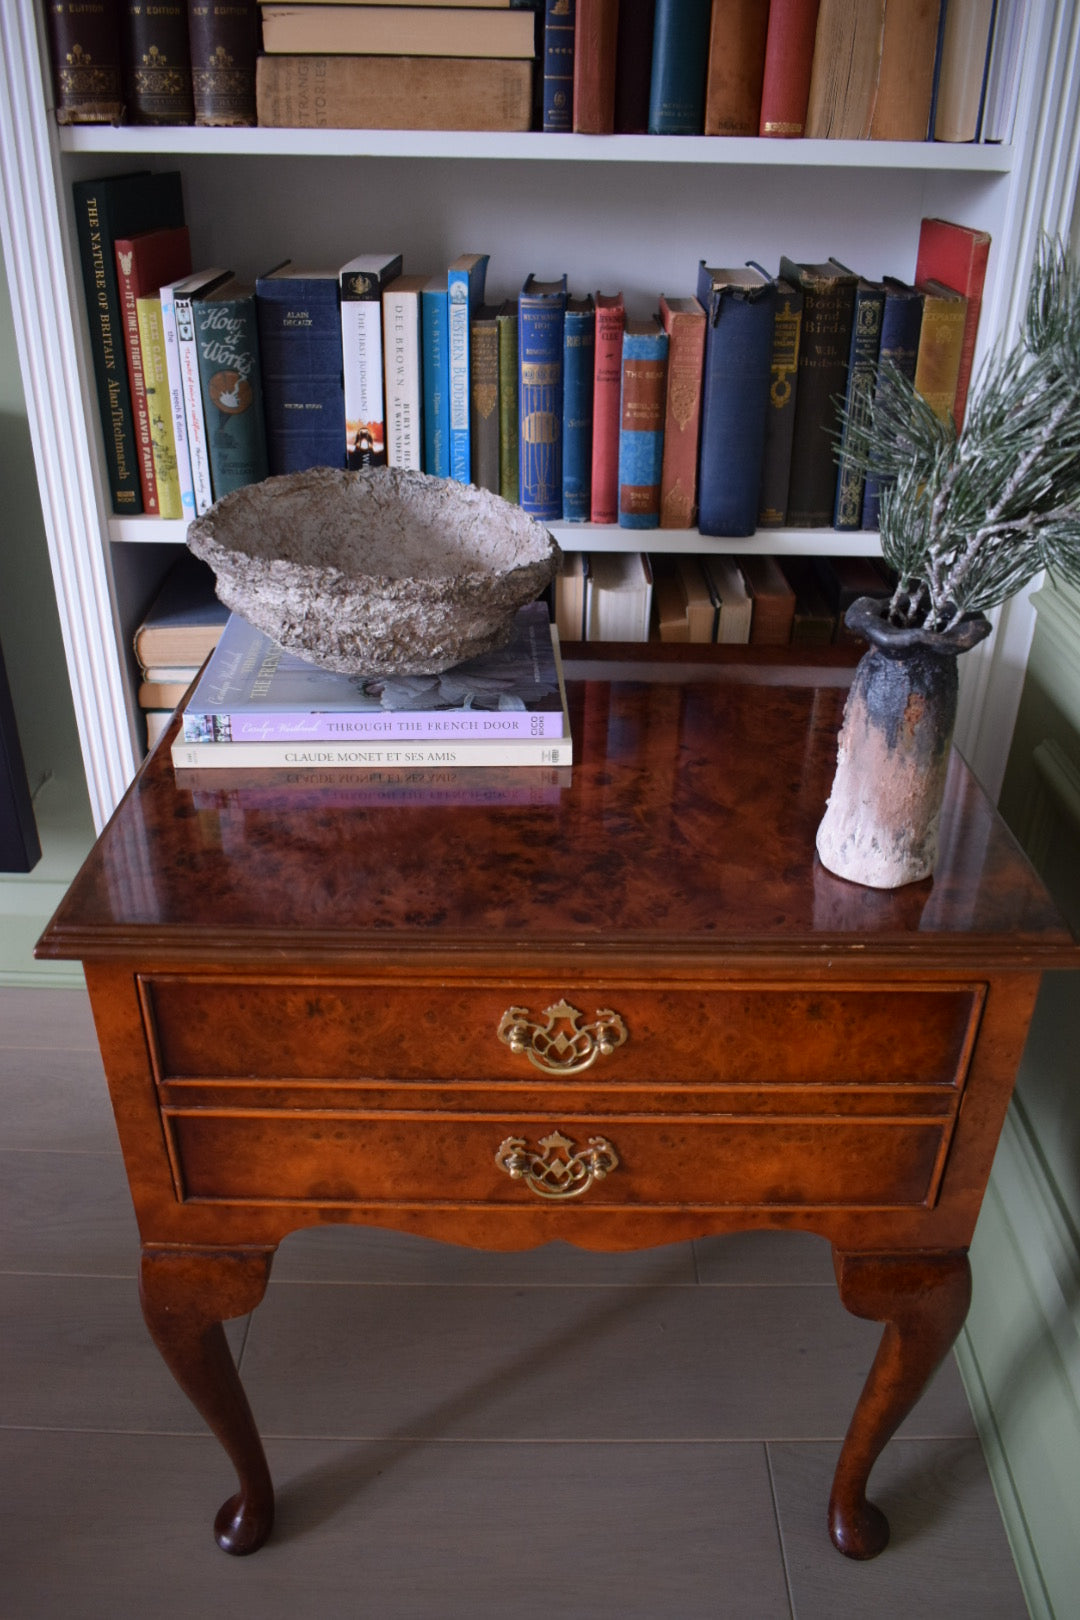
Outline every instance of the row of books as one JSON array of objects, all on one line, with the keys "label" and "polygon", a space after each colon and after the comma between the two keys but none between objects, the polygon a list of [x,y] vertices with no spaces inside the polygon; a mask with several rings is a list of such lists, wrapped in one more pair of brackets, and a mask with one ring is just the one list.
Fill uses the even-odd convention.
[{"label": "row of books", "polygon": [[226,124],[285,127],[485,129],[898,140],[1001,141],[1010,136],[1029,0],[362,0],[325,4],[302,0],[163,0],[151,7],[112,0],[58,0],[48,8],[58,121]]},{"label": "row of books", "polygon": [[760,646],[825,645],[852,639],[843,622],[846,609],[857,597],[890,595],[894,582],[886,565],[876,558],[837,556],[782,558],[766,555],[607,553],[566,553],[552,590],[555,622],[562,640],[711,643]]},{"label": "row of books", "polygon": [[[116,511],[191,517],[239,485],[313,466],[400,465],[492,489],[542,520],[699,529],[710,535],[746,535],[761,527],[876,527],[878,490],[835,453],[837,398],[854,411],[870,398],[883,356],[905,369],[934,408],[962,423],[989,252],[987,233],[933,218],[921,222],[914,287],[891,278],[872,283],[834,261],[811,266],[783,257],[778,272],[698,266],[696,297],[661,295],[657,317],[628,319],[621,293],[570,297],[565,276],[545,283],[529,275],[518,299],[486,304],[487,253],[462,254],[439,274],[405,274],[401,253],[365,254],[327,271],[277,266],[246,286],[220,266],[193,273],[178,173],[77,182],[75,198],[102,424]],[[113,337],[124,333],[123,361]]]}]

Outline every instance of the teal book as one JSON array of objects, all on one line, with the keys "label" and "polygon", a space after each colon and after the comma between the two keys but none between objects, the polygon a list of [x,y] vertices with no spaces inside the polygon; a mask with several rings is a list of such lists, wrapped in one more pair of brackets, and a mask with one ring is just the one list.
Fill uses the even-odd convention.
[{"label": "teal book", "polygon": [[648,122],[648,133],[674,135],[703,133],[712,8],[710,0],[656,0],[655,8]]},{"label": "teal book", "polygon": [[471,482],[472,469],[470,403],[471,398],[470,365],[471,321],[478,307],[483,303],[489,254],[467,254],[459,257],[449,266],[447,275],[448,313],[450,477],[466,485]]},{"label": "teal book", "polygon": [[523,509],[543,521],[559,521],[562,514],[563,327],[567,300],[567,276],[541,283],[531,273],[524,284],[518,303],[519,363],[519,500]]},{"label": "teal book", "polygon": [[213,496],[215,501],[233,490],[261,480],[269,476],[254,289],[232,278],[193,302],[192,309]]},{"label": "teal book", "polygon": [[569,522],[588,522],[591,510],[593,403],[595,339],[595,304],[592,295],[568,299],[564,321],[563,497],[563,520]]},{"label": "teal book", "polygon": [[868,422],[877,374],[886,293],[884,284],[860,279],[856,289],[845,401],[846,418],[839,441],[839,464],[833,522],[836,529],[857,529],[861,527],[866,475],[845,452],[848,439]]},{"label": "teal book", "polygon": [[424,471],[430,475],[445,478],[450,476],[448,311],[447,275],[431,277],[422,290],[422,326],[424,429]]},{"label": "teal book", "polygon": [[633,529],[655,528],[659,525],[667,366],[669,338],[655,317],[647,321],[627,320],[623,337],[618,476],[619,480],[619,526]]}]

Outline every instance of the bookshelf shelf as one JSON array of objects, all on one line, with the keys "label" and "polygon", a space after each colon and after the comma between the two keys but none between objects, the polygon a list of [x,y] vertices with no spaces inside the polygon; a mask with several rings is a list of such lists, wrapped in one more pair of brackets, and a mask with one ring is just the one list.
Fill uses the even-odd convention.
[{"label": "bookshelf shelf", "polygon": [[[0,11],[0,222],[43,509],[91,804],[99,825],[110,815],[142,754],[132,633],[186,532],[183,523],[113,517],[107,488],[71,202],[72,182],[130,168],[180,169],[195,261],[230,266],[247,281],[281,259],[333,266],[378,247],[403,252],[406,271],[430,274],[464,251],[489,251],[488,300],[516,296],[527,274],[566,274],[573,292],[623,289],[629,314],[647,316],[661,293],[693,292],[698,265],[837,258],[867,277],[912,279],[921,217],[934,214],[989,231],[993,239],[975,364],[997,340],[1016,331],[1038,234],[1068,235],[1080,171],[1080,8],[1068,0],[1030,6],[1012,143],[1001,145],[355,130],[198,129],[193,127],[58,127],[54,124],[42,0],[7,0]],[[1035,617],[1026,599],[1012,603],[989,640],[966,658],[957,742],[992,792],[1001,779]],[[699,533],[555,524],[552,529],[564,549],[874,555],[877,534],[827,529],[762,531],[746,539],[716,540]]]},{"label": "bookshelf shelf", "polygon": [[75,126],[60,130],[59,146],[65,153],[105,153],[137,155],[379,157],[450,160],[475,159],[497,162],[660,164],[813,169],[919,170],[964,173],[1008,173],[1013,165],[1013,148],[1003,144],[868,142],[628,135],[602,137],[566,134],[372,130],[202,129],[193,127]]}]

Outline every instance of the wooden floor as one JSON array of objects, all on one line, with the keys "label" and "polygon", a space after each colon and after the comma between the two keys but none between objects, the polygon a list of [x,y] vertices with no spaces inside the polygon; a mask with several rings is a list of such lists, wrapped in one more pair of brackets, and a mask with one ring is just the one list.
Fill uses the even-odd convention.
[{"label": "wooden floor", "polygon": [[835,1296],[827,1247],[814,1238],[758,1233],[619,1258],[557,1248],[499,1257],[356,1229],[300,1233],[282,1245],[264,1305],[230,1332],[279,1490],[279,1525],[269,1545],[248,1561],[225,1557],[211,1540],[211,1515],[234,1486],[228,1462],[166,1373],[143,1328],[135,1291],[137,1240],[85,996],[80,990],[0,988],[0,1616],[14,1620],[434,1620],[906,1620],[1018,1620],[1027,1613],[959,1379],[951,1358],[874,1472],[874,1493],[893,1522],[893,1544],[878,1561],[853,1565],[831,1549],[824,1521],[831,1469],[879,1330],[844,1313]]}]

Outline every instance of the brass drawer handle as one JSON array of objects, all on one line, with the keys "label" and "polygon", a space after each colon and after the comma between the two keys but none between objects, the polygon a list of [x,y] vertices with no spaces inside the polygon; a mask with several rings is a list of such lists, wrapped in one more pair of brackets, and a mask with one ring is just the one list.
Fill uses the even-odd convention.
[{"label": "brass drawer handle", "polygon": [[503,1014],[498,1027],[498,1038],[515,1053],[525,1053],[532,1064],[544,1073],[561,1076],[579,1073],[586,1069],[601,1055],[608,1055],[628,1039],[628,1031],[621,1017],[610,1009],[598,1009],[594,1021],[588,1024],[580,1024],[583,1014],[564,1000],[544,1010],[545,1023],[534,1021],[526,1007],[511,1007]]},{"label": "brass drawer handle", "polygon": [[525,1139],[510,1136],[501,1143],[495,1154],[495,1163],[513,1179],[522,1179],[537,1196],[550,1199],[567,1199],[581,1196],[595,1183],[617,1168],[619,1161],[615,1148],[603,1136],[590,1137],[586,1148],[575,1151],[572,1140],[555,1131],[539,1141],[540,1153],[530,1150]]}]

